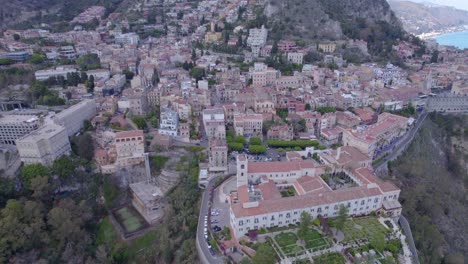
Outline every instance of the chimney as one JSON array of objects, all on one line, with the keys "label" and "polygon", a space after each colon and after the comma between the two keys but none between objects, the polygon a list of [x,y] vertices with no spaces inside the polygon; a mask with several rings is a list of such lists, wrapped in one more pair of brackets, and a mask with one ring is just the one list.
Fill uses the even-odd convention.
[{"label": "chimney", "polygon": [[215,32],[215,25],[213,21],[212,21],[210,25],[211,27],[211,32]]},{"label": "chimney", "polygon": [[337,150],[337,153],[335,158],[337,161],[340,157],[341,153],[341,148],[340,146]]}]

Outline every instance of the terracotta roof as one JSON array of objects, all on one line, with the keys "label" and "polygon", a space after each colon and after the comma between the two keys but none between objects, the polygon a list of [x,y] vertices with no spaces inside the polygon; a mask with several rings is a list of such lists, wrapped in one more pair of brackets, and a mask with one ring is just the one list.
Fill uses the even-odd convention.
[{"label": "terracotta roof", "polygon": [[262,183],[257,187],[260,189],[262,196],[263,199],[265,200],[276,199],[281,198],[281,195],[276,185],[273,180],[269,180],[269,181]]},{"label": "terracotta roof", "polygon": [[303,176],[297,180],[297,187],[299,187],[303,192],[303,194],[314,192],[315,193],[332,191],[332,189],[323,181],[321,177],[319,177]]},{"label": "terracotta roof", "polygon": [[134,131],[129,131],[117,132],[115,136],[115,138],[120,138],[135,137],[139,137],[137,136],[143,137],[144,134],[142,130],[138,130]]},{"label": "terracotta roof", "polygon": [[344,202],[350,200],[370,197],[380,195],[381,191],[378,187],[368,188],[364,186],[346,189],[342,189],[329,192],[309,193],[304,195],[259,201],[259,207],[243,208],[241,203],[233,204],[231,208],[236,217],[242,217],[260,215],[275,212],[280,212],[288,210],[294,210],[335,203]]}]

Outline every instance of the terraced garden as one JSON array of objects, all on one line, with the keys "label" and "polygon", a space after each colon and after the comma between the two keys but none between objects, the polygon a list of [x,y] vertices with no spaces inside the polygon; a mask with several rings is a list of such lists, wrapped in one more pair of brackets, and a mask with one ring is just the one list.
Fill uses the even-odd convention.
[{"label": "terraced garden", "polygon": [[343,264],[345,263],[345,259],[344,256],[338,253],[328,253],[330,254],[326,254],[316,257],[313,258],[314,262],[314,264]]},{"label": "terraced garden", "polygon": [[281,233],[275,236],[274,239],[281,249],[286,256],[289,257],[293,256],[300,255],[306,250],[319,251],[330,247],[331,245],[324,236],[316,230],[311,229],[304,235],[304,240],[305,244],[303,245],[297,242],[301,241],[295,233],[291,232]]},{"label": "terraced garden", "polygon": [[312,249],[312,251],[316,251],[331,247],[330,246],[330,245],[326,239],[317,231],[313,229],[311,229],[304,235],[305,247],[308,249]]},{"label": "terraced garden", "polygon": [[[345,223],[344,227],[342,231],[344,235],[344,243],[356,240],[369,239],[373,234],[378,233],[382,233],[385,235],[391,232],[390,230],[380,223],[376,217],[361,217],[359,218],[349,218]],[[329,226],[334,226],[333,220],[331,221]]]}]

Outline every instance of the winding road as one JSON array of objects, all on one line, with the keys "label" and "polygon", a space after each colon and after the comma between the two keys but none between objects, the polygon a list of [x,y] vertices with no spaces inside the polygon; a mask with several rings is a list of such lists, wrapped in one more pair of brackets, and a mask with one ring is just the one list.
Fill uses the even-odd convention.
[{"label": "winding road", "polygon": [[375,172],[379,169],[389,161],[396,159],[398,156],[406,147],[413,139],[422,124],[427,116],[428,113],[425,111],[423,111],[416,120],[414,125],[412,128],[404,137],[392,150],[390,154],[384,158],[379,162],[373,166]]}]

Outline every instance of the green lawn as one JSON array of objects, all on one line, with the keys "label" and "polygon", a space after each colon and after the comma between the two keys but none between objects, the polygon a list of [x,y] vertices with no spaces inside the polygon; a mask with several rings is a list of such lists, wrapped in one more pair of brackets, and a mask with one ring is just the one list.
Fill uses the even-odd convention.
[{"label": "green lawn", "polygon": [[142,219],[142,217],[138,215],[138,213],[128,207],[123,207],[123,208],[116,210],[115,213],[117,221],[119,221],[125,229],[127,233],[131,233],[138,230],[142,228],[144,224],[144,219]]},{"label": "green lawn", "polygon": [[344,226],[343,231],[345,237],[343,242],[347,242],[355,240],[359,240],[363,238],[369,238],[375,233],[382,233],[387,234],[391,231],[381,224],[376,217],[363,217],[359,218],[350,218],[346,221]]},{"label": "green lawn", "polygon": [[301,246],[297,245],[288,245],[290,246],[282,247],[283,252],[288,256],[292,256],[301,255],[304,250],[305,249]]},{"label": "green lawn", "polygon": [[318,232],[318,231],[314,229],[310,229],[304,236],[305,245],[307,249],[313,249],[314,251],[321,250],[327,248],[329,248],[329,244],[323,236],[323,235]]},{"label": "green lawn", "polygon": [[96,241],[98,245],[105,244],[114,244],[119,238],[118,234],[112,225],[108,217],[106,217],[102,219],[97,228]]},{"label": "green lawn", "polygon": [[345,257],[338,253],[328,253],[330,254],[326,254],[316,257],[313,258],[314,262],[314,264],[344,264],[345,262]]},{"label": "green lawn", "polygon": [[275,236],[275,239],[279,246],[281,247],[285,247],[291,245],[295,245],[298,239],[298,238],[295,233],[290,232],[286,232],[288,233],[281,233]]}]

